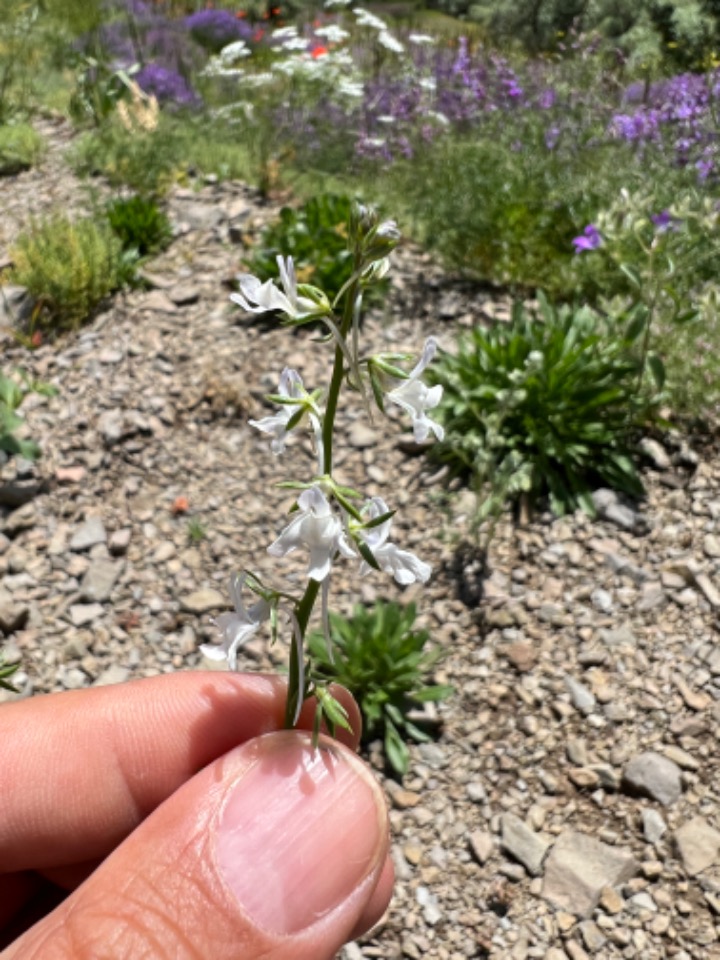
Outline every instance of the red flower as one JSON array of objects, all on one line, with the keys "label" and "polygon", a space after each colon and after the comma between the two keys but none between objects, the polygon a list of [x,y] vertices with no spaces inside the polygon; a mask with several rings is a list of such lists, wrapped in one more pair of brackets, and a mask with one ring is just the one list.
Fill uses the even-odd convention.
[{"label": "red flower", "polygon": [[328,51],[327,47],[321,45],[314,47],[311,53],[312,58],[317,59],[323,56],[327,55]]},{"label": "red flower", "polygon": [[189,502],[187,497],[183,496],[177,496],[174,501],[171,509],[173,514],[176,515],[183,514],[187,512],[189,508]]},{"label": "red flower", "polygon": [[235,15],[237,19],[242,19],[247,17],[247,13],[242,10],[238,10]]}]

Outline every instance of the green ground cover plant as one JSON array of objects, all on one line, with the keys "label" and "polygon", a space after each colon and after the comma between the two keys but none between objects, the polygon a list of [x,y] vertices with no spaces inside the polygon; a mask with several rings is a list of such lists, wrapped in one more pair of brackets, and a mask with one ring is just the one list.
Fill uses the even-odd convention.
[{"label": "green ground cover plant", "polygon": [[426,649],[429,638],[428,631],[414,628],[416,617],[416,605],[380,601],[371,608],[356,605],[351,617],[330,613],[331,654],[323,633],[315,632],[308,639],[308,649],[318,676],[344,685],[354,693],[363,714],[363,743],[382,737],[388,764],[399,776],[406,772],[409,761],[407,741],[426,742],[432,738],[408,718],[408,712],[425,702],[443,700],[452,693],[452,688],[446,685],[428,683],[427,678],[442,655],[438,648]]},{"label": "green ground cover plant", "polygon": [[439,416],[445,427],[445,439],[434,447],[434,454],[460,475],[465,475],[480,495],[479,520],[497,513],[507,501],[533,504],[546,496],[555,515],[581,508],[594,515],[590,491],[605,485],[636,497],[644,492],[633,445],[639,430],[658,420],[655,413],[662,374],[661,366],[646,364],[643,348],[648,316],[641,304],[627,316],[609,320],[588,308],[554,307],[541,295],[539,311],[533,312],[517,302],[510,323],[499,323],[488,329],[478,327],[459,339],[457,354],[445,354],[434,370],[434,379],[444,387]]},{"label": "green ground cover plant", "polygon": [[87,320],[104,299],[121,285],[123,262],[122,244],[105,220],[86,218],[74,221],[61,213],[35,223],[19,237],[11,252],[13,263],[9,280],[26,288],[35,303],[33,323],[47,329],[74,330]]},{"label": "green ground cover plant", "polygon": [[154,198],[137,195],[126,197],[119,197],[110,202],[105,210],[111,229],[121,242],[124,251],[136,259],[144,258],[165,248],[172,238],[172,229],[168,218]]},{"label": "green ground cover plant", "polygon": [[14,175],[35,165],[40,161],[45,151],[45,142],[42,137],[29,123],[19,122],[10,122],[0,126],[0,176],[7,176]]},{"label": "green ground cover plant", "polygon": [[0,373],[0,451],[9,456],[20,456],[30,460],[38,459],[41,452],[37,443],[30,439],[21,439],[16,434],[24,424],[24,419],[18,411],[26,396],[31,393],[52,396],[57,392],[54,388],[41,382],[32,380],[21,371],[12,376]]}]

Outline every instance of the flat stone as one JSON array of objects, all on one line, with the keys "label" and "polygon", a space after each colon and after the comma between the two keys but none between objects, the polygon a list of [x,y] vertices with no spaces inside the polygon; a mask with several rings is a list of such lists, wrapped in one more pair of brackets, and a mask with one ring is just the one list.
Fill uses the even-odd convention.
[{"label": "flat stone", "polygon": [[107,534],[101,519],[96,516],[86,518],[88,519],[76,530],[71,539],[69,545],[69,549],[76,552],[81,552],[87,550],[96,545],[107,541]]},{"label": "flat stone", "polygon": [[101,673],[94,682],[92,686],[103,686],[126,682],[132,673],[129,669],[118,664],[112,664]]},{"label": "flat stone", "polygon": [[141,305],[142,309],[154,312],[169,314],[177,313],[177,307],[166,293],[158,289],[149,292],[142,298]]},{"label": "flat stone", "polygon": [[696,876],[716,862],[720,848],[720,832],[716,831],[703,817],[697,816],[675,831],[673,835],[673,840],[684,869],[689,876]]},{"label": "flat stone", "polygon": [[469,843],[471,851],[473,855],[480,865],[484,865],[488,861],[495,851],[495,842],[492,834],[485,831],[474,831],[469,838]]},{"label": "flat stone", "polygon": [[74,604],[70,606],[68,610],[72,624],[76,627],[81,627],[99,618],[103,615],[104,609],[102,605],[98,603],[92,603],[88,604]]},{"label": "flat stone", "polygon": [[607,845],[585,834],[574,831],[565,831],[559,836],[545,862],[545,873],[541,895],[557,908],[583,918],[589,917],[599,901],[603,888],[624,883],[637,873],[639,866],[629,850]]},{"label": "flat stone", "polygon": [[598,639],[605,645],[611,647],[621,646],[636,647],[638,641],[629,624],[626,623],[617,628],[609,629],[603,628],[598,631]]},{"label": "flat stone", "polygon": [[179,284],[171,288],[168,292],[168,297],[175,305],[180,306],[190,305],[198,302],[200,298],[200,292],[197,287],[187,284]]},{"label": "flat stone", "polygon": [[525,867],[532,876],[541,876],[544,859],[550,847],[549,843],[543,839],[514,814],[506,813],[501,818],[501,843],[504,850]]},{"label": "flat stone", "polygon": [[367,449],[377,446],[378,440],[378,434],[359,419],[352,423],[348,433],[348,441],[353,448],[358,449]]},{"label": "flat stone", "polygon": [[608,521],[625,530],[632,531],[639,525],[640,517],[635,511],[619,502],[617,495],[614,491],[604,488],[593,491],[591,497],[597,513],[600,518]]},{"label": "flat stone", "polygon": [[205,588],[194,592],[180,599],[181,610],[199,616],[228,606],[229,601],[227,596],[212,588]]},{"label": "flat stone", "polygon": [[632,795],[646,796],[667,806],[677,802],[682,792],[682,781],[680,768],[670,760],[658,753],[647,751],[633,757],[625,767],[622,777],[623,788]]},{"label": "flat stone", "polygon": [[88,602],[101,602],[108,599],[122,570],[122,564],[114,562],[109,559],[100,557],[93,559],[84,576],[81,585],[81,598]]}]

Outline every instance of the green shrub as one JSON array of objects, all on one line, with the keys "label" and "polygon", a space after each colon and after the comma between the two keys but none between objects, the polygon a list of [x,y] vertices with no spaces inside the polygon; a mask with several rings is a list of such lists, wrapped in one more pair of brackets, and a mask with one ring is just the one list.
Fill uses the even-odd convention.
[{"label": "green shrub", "polygon": [[73,222],[65,215],[56,215],[47,220],[34,223],[28,231],[20,236],[11,253],[14,266],[11,272],[12,281],[27,288],[36,305],[35,322],[62,329],[75,329],[91,315],[105,297],[119,287],[122,275],[122,245],[107,223],[87,218]]},{"label": "green shrub", "polygon": [[136,258],[142,258],[164,249],[168,244],[172,236],[172,229],[167,216],[159,207],[155,199],[138,195],[125,198],[118,198],[110,202],[106,210],[109,223],[115,235],[119,238],[126,253],[134,254]]},{"label": "green shrub", "polygon": [[277,255],[292,256],[299,281],[311,284],[325,291],[332,300],[352,274],[353,264],[347,241],[346,226],[350,219],[351,203],[349,197],[330,194],[322,194],[311,199],[299,208],[284,207],[280,213],[279,220],[264,230],[260,242],[253,252],[249,261],[250,271],[263,278],[277,275]]},{"label": "green shrub", "polygon": [[69,158],[73,169],[81,176],[104,176],[112,186],[124,186],[141,195],[162,196],[186,165],[183,157],[182,142],[179,130],[172,121],[164,122],[162,116],[158,128],[153,131],[136,130],[131,132],[125,129],[119,120],[111,118],[97,130],[83,134],[70,149]]},{"label": "green shrub", "polygon": [[31,125],[24,123],[0,125],[0,176],[7,175],[13,175],[31,167],[39,161],[44,153],[45,143],[41,135],[36,132]]},{"label": "green shrub", "polygon": [[320,633],[312,633],[308,639],[308,650],[313,661],[316,675],[346,686],[356,698],[363,714],[363,742],[367,743],[379,736],[383,736],[386,759],[395,772],[401,775],[406,772],[409,763],[408,738],[420,742],[428,741],[430,737],[407,717],[408,710],[424,702],[444,699],[453,691],[450,686],[427,685],[424,679],[442,655],[440,649],[426,650],[428,631],[412,629],[417,613],[413,603],[404,607],[394,602],[378,602],[371,610],[356,605],[352,618],[330,613],[330,633],[332,640],[332,656],[328,651],[325,637]]},{"label": "green shrub", "polygon": [[25,397],[30,393],[36,393],[48,396],[56,394],[56,390],[46,384],[31,380],[21,373],[15,379],[0,373],[0,450],[9,456],[18,455],[28,459],[35,459],[40,456],[40,448],[33,440],[22,440],[15,436],[16,432],[24,423],[23,419],[17,412]]},{"label": "green shrub", "polygon": [[542,316],[530,313],[517,303],[510,323],[498,323],[490,329],[477,328],[460,338],[456,355],[445,354],[433,369],[433,378],[445,388],[438,415],[447,430],[444,441],[433,446],[434,454],[461,474],[469,475],[483,497],[480,518],[497,512],[506,501],[525,496],[531,501],[548,493],[552,510],[558,515],[581,506],[592,515],[591,489],[604,485],[637,497],[643,493],[643,485],[632,455],[634,432],[652,418],[653,409],[650,384],[643,389],[642,337],[648,317],[642,308],[612,322],[588,308],[551,307],[541,295]]}]

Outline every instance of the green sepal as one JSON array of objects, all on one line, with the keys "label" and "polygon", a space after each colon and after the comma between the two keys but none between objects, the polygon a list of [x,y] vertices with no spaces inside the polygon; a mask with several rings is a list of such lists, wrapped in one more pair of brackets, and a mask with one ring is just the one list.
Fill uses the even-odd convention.
[{"label": "green sepal", "polygon": [[362,557],[373,569],[380,571],[381,569],[371,550],[365,542],[360,540],[356,541],[358,549]]}]

